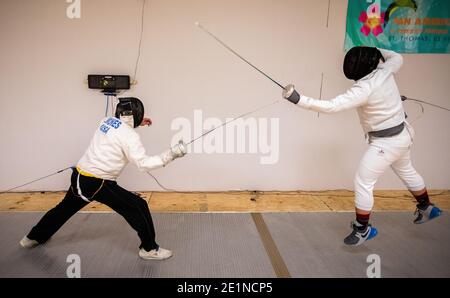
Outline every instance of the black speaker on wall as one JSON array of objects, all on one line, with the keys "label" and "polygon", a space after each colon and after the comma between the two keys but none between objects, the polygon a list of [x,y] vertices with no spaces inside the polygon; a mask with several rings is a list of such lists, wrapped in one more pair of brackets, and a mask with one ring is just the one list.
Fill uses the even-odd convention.
[{"label": "black speaker on wall", "polygon": [[88,75],[88,85],[90,89],[95,89],[104,90],[101,92],[115,92],[118,90],[126,90],[130,89],[130,76],[126,75]]}]

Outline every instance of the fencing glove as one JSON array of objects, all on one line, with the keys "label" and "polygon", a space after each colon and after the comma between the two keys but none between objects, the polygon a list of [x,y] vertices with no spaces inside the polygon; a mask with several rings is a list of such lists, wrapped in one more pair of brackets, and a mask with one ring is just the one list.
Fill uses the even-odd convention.
[{"label": "fencing glove", "polygon": [[183,157],[187,152],[186,146],[182,140],[180,140],[179,143],[174,146],[161,154],[160,156],[163,162],[164,167],[165,166],[169,163],[177,158]]}]

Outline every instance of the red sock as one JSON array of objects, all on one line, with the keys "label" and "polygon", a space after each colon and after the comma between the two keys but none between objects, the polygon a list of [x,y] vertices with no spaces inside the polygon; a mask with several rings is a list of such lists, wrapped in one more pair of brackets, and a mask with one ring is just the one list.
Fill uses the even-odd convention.
[{"label": "red sock", "polygon": [[418,207],[421,208],[425,208],[429,206],[430,204],[429,196],[426,190],[423,194],[416,196],[414,196],[416,200],[418,203]]},{"label": "red sock", "polygon": [[362,227],[360,228],[366,228],[369,222],[370,214],[360,214],[356,213],[356,220]]}]

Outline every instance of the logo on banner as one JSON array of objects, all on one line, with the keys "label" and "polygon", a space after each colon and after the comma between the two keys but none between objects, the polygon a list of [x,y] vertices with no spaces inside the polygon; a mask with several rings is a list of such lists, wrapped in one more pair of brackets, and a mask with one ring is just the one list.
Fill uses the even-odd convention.
[{"label": "logo on banner", "polygon": [[[399,9],[408,8],[417,11],[418,6],[415,0],[396,0],[391,3],[388,7],[386,11],[381,11],[381,0],[375,0],[366,10],[361,12],[358,19],[359,22],[364,23],[360,30],[365,36],[369,36],[372,33],[376,37],[380,34],[384,32],[384,30],[391,19],[392,15]],[[371,0],[367,1],[371,3]]]}]

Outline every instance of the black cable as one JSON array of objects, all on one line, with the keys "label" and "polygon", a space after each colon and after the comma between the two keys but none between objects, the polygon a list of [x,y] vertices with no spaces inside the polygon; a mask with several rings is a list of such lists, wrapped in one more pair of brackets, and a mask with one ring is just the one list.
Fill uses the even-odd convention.
[{"label": "black cable", "polygon": [[149,172],[145,172],[150,176],[154,179],[154,180],[163,190],[171,192],[176,192],[178,193],[182,191],[178,191],[173,189],[167,188],[159,182],[157,178]]},{"label": "black cable", "polygon": [[141,54],[141,48],[143,36],[144,28],[144,18],[145,10],[146,0],[143,0],[142,10],[141,19],[141,27],[139,44],[138,49],[138,53],[135,65],[134,73],[133,78],[133,82],[135,82],[138,68],[138,66]]},{"label": "black cable", "polygon": [[107,117],[109,104],[109,97],[107,94],[106,99],[106,106],[105,113],[105,117]]},{"label": "black cable", "polygon": [[111,109],[111,117],[114,117],[114,100],[115,96],[113,95],[110,101]]},{"label": "black cable", "polygon": [[[321,77],[320,92],[319,99],[322,100],[322,96],[323,86],[324,73],[322,73]],[[318,118],[320,116],[320,112],[318,112],[317,114]]]},{"label": "black cable", "polygon": [[448,111],[450,111],[450,109],[444,107],[431,103],[421,100],[415,99],[413,99],[405,96],[401,96],[401,100],[404,101],[408,100],[417,102],[425,104],[441,109]]},{"label": "black cable", "polygon": [[327,17],[326,28],[328,28],[329,24],[330,11],[331,1],[332,0],[329,0],[328,5]]},{"label": "black cable", "polygon": [[0,194],[7,193],[15,189],[28,185],[33,183],[44,179],[55,175],[63,172],[69,169],[72,169],[73,167],[73,166],[63,169],[56,172],[45,176],[34,180],[30,182],[14,187],[9,189],[5,191],[0,192]]}]

